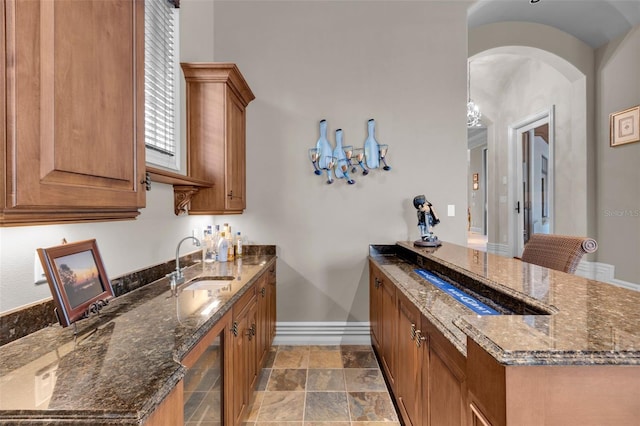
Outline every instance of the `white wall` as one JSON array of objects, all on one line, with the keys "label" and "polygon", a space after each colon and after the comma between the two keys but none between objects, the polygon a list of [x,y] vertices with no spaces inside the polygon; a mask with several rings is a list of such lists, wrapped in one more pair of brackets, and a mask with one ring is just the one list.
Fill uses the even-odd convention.
[{"label": "white wall", "polygon": [[[466,2],[324,2],[216,1],[214,11],[215,60],[236,62],[257,97],[247,108],[247,211],[240,217],[230,217],[250,238],[278,244],[278,321],[368,321],[368,244],[389,243],[418,237],[416,212],[412,204],[413,196],[424,193],[433,204],[443,222],[434,230],[441,239],[465,245],[466,213],[466,130],[464,118],[466,90]],[[364,145],[367,119],[376,118],[378,142],[389,144],[390,173],[378,170],[365,177],[357,173],[353,187],[340,180],[328,186],[324,177],[315,176],[306,152],[318,141],[318,121],[328,119],[330,141],[335,145],[335,129],[344,129],[344,144]],[[456,217],[446,217],[448,203],[456,206]]]},{"label": "white wall", "polygon": [[[509,217],[513,212],[512,206],[508,203],[509,189],[514,183],[509,176],[511,167],[515,176],[515,166],[510,164],[515,147],[509,148],[510,143],[508,127],[555,105],[555,166],[554,233],[572,235],[587,235],[587,171],[586,167],[587,147],[584,138],[575,136],[572,121],[574,115],[584,111],[584,103],[575,105],[572,100],[573,84],[553,67],[536,59],[530,58],[523,61],[500,91],[487,90],[481,81],[473,81],[475,101],[483,108],[483,115],[488,118],[494,130],[488,140],[490,174],[489,191],[489,242],[509,244],[510,223]],[[513,54],[489,54],[473,62],[487,61],[488,66],[499,67],[501,61],[495,59],[495,55],[508,57]]]},{"label": "white wall", "polygon": [[[572,82],[571,95],[566,100],[578,114],[571,117],[573,146],[563,157],[573,161],[576,153],[582,157],[581,161],[579,181],[573,181],[571,176],[565,176],[573,200],[567,204],[577,219],[579,227],[567,222],[573,228],[556,228],[555,233],[568,229],[581,229],[586,217],[586,235],[595,237],[600,245],[596,254],[587,257],[600,263],[615,265],[615,279],[635,283],[640,282],[640,264],[636,261],[640,247],[640,170],[637,166],[640,159],[640,143],[613,148],[609,148],[609,113],[640,104],[640,89],[637,70],[640,65],[640,30],[637,26],[625,35],[595,51],[575,38],[554,28],[537,24],[521,22],[504,22],[475,28],[469,32],[469,55],[474,56],[486,51],[523,54],[552,65]],[[489,130],[489,135],[499,135],[502,129]],[[498,241],[499,237],[490,233],[489,240]],[[556,193],[556,215],[559,209],[557,188]],[[575,78],[576,70],[585,78]],[[585,216],[579,211],[585,204]],[[494,194],[494,203],[499,198]],[[582,129],[580,134],[574,129]]]},{"label": "white wall", "polygon": [[599,244],[598,261],[615,265],[615,275],[617,279],[634,283],[640,283],[640,263],[638,257],[640,250],[640,142],[623,145],[613,148],[609,146],[609,114],[640,104],[640,81],[638,77],[640,66],[640,26],[637,26],[626,35],[598,49],[596,59],[598,108],[597,113],[597,186],[593,189],[598,200],[597,215],[598,232],[597,239]]},{"label": "white wall", "polygon": [[[506,126],[548,107],[558,101],[563,105],[556,107],[556,164],[563,164],[562,173],[556,173],[555,202],[557,221],[553,233],[595,236],[595,194],[587,189],[595,186],[595,135],[594,113],[596,100],[594,96],[595,78],[593,49],[573,36],[546,25],[522,22],[503,22],[475,28],[469,32],[469,55],[479,57],[495,54],[507,54],[523,55],[531,59],[530,68],[519,77],[525,91],[521,93],[515,81],[511,83],[511,94],[509,106],[502,108],[494,99],[494,92],[484,94],[497,108],[489,117],[505,115],[501,124],[488,132],[496,138],[506,139]],[[503,230],[507,223],[511,208],[500,202],[506,194],[507,187],[499,187],[489,192],[489,204],[499,211],[497,219],[501,226],[489,225],[489,241],[501,244],[509,242]],[[490,164],[493,178],[500,182],[505,173],[497,170],[503,158],[492,158],[494,165]],[[531,105],[522,105],[524,99],[535,99]],[[570,85],[560,89],[562,77]],[[552,80],[547,82],[544,78],[547,74]],[[498,97],[506,96],[500,89]],[[472,89],[475,93],[476,84],[472,83]],[[536,85],[540,85],[542,93],[538,90]],[[489,215],[494,216],[490,206]],[[497,146],[506,149],[502,143]],[[562,198],[564,194],[569,194],[567,198]],[[517,104],[516,110],[511,109]]]},{"label": "white wall", "polygon": [[[443,219],[435,231],[443,239],[464,245],[466,224],[466,129],[464,124],[466,53],[466,6],[464,2],[224,2],[189,0],[181,4],[181,60],[186,61],[212,61],[236,61],[258,99],[248,106],[247,149],[248,207],[242,216],[174,217],[172,187],[154,183],[141,215],[136,221],[10,228],[0,228],[0,313],[50,297],[48,286],[32,284],[35,248],[57,245],[63,237],[69,241],[96,238],[110,278],[173,258],[178,239],[207,224],[229,222],[252,242],[278,245],[279,321],[368,321],[367,259],[368,244],[418,238],[413,197],[424,192]],[[326,186],[324,179],[314,175],[306,152],[318,139],[318,120],[327,118],[333,142],[336,127],[344,128],[346,144],[363,145],[367,119],[376,118],[378,140],[390,146],[388,158],[393,168],[391,172],[375,171],[365,178],[356,175],[357,184],[349,188],[343,181]],[[446,217],[447,204],[456,205],[456,217]]]},{"label": "white wall", "polygon": [[[135,221],[20,227],[0,228],[0,313],[51,297],[51,293],[47,284],[35,286],[34,281],[34,256],[37,248],[59,245],[63,238],[70,242],[96,238],[107,274],[111,278],[175,258],[176,245],[181,238],[190,234],[193,228],[201,229],[212,221],[212,217],[176,217],[173,212],[173,191],[171,186],[152,182],[152,189],[147,194],[147,207],[141,210],[141,214]],[[197,248],[186,242],[182,246],[181,254],[185,254]]]}]

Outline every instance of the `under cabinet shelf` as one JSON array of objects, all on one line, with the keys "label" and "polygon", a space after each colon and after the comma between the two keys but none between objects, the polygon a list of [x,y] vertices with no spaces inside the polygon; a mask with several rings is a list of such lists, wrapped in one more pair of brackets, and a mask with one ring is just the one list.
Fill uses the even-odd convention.
[{"label": "under cabinet shelf", "polygon": [[189,209],[192,197],[202,188],[211,188],[214,184],[211,182],[199,179],[158,168],[147,166],[146,170],[150,180],[155,182],[173,185],[174,193],[174,213],[177,215],[188,214]]}]

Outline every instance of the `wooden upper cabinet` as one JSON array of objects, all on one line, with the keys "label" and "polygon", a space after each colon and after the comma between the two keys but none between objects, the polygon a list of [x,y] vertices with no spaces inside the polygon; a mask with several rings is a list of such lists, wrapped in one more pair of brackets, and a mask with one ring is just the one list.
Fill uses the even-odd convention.
[{"label": "wooden upper cabinet", "polygon": [[246,121],[246,107],[255,97],[235,64],[229,63],[183,63],[182,67],[186,82],[187,122],[187,167],[189,176],[214,183],[212,187],[200,189],[191,199],[190,214],[240,214],[246,207],[245,125]]},{"label": "wooden upper cabinet", "polygon": [[1,158],[4,170],[0,177],[0,225],[17,225],[134,218],[145,204],[144,175],[144,0],[79,1],[75,0],[5,0],[2,5],[1,64],[0,76],[6,88],[1,107],[5,115]]}]

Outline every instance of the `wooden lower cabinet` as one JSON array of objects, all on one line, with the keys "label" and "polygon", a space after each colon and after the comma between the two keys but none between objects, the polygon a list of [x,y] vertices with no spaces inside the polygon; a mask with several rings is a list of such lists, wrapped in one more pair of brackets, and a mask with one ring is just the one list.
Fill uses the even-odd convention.
[{"label": "wooden lower cabinet", "polygon": [[372,341],[381,363],[383,372],[391,388],[403,424],[417,426],[466,426],[470,424],[467,405],[466,358],[447,339],[420,311],[413,302],[387,278],[375,264],[370,263],[370,285],[371,297],[376,300],[370,301],[372,330]]},{"label": "wooden lower cabinet", "polygon": [[[196,410],[198,406],[207,407],[207,423],[229,426],[239,425],[245,423],[249,405],[261,370],[274,338],[276,313],[275,302],[276,271],[274,264],[235,302],[233,306],[181,361],[187,370],[184,380],[159,407],[146,424],[151,425],[180,425],[201,417],[203,413]],[[160,408],[169,418],[168,422],[161,423]],[[189,411],[194,405],[196,411]],[[174,415],[179,410],[179,418]]]},{"label": "wooden lower cabinet", "polygon": [[640,417],[640,367],[629,365],[587,365],[527,366],[502,365],[476,343],[468,339],[467,347],[468,367],[468,390],[469,408],[473,421],[472,425],[511,426],[593,426],[606,425],[625,426],[638,425]]},{"label": "wooden lower cabinet", "polygon": [[148,419],[145,423],[146,426],[168,426],[183,425],[185,421],[183,414],[183,381],[180,381],[177,385]]}]

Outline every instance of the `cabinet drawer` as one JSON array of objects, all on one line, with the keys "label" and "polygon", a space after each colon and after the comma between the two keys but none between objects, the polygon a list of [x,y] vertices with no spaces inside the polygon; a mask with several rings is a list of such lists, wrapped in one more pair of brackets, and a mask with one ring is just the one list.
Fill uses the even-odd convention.
[{"label": "cabinet drawer", "polygon": [[255,302],[257,294],[257,285],[254,284],[251,288],[240,297],[233,307],[233,319],[236,320],[238,316],[240,316],[246,309],[250,307],[251,304]]}]

